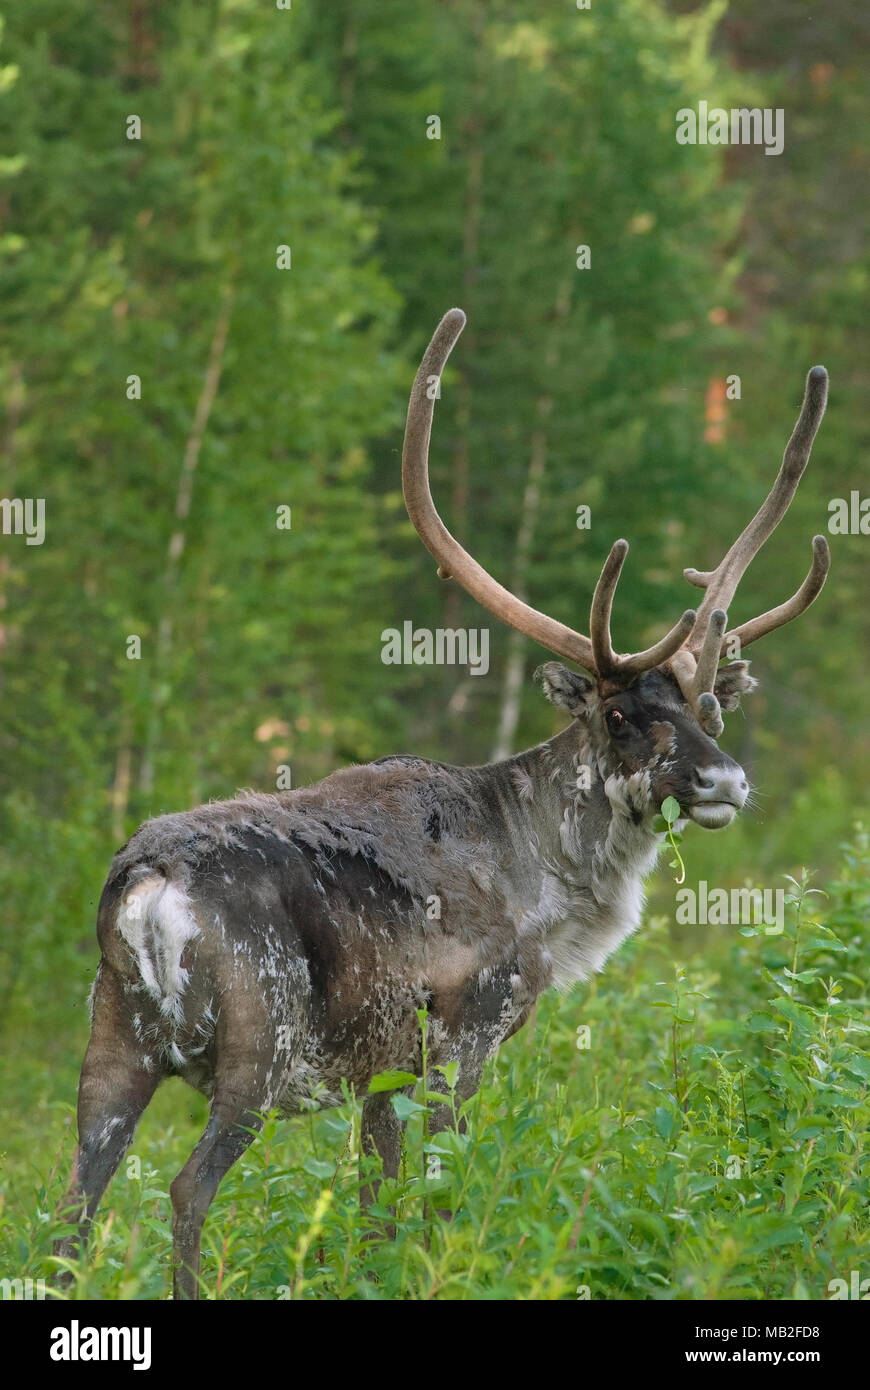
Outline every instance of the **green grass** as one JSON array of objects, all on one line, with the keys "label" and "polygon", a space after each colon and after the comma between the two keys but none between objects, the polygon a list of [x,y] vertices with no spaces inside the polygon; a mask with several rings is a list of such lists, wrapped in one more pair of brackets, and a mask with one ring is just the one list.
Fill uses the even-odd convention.
[{"label": "green grass", "polygon": [[[867,1003],[864,982],[870,923],[870,843],[860,828],[824,897],[793,884],[782,937],[750,929],[675,928],[664,916],[653,917],[591,984],[540,1001],[536,1019],[490,1062],[480,1094],[466,1106],[469,1131],[425,1138],[421,1111],[409,1122],[403,1178],[384,1195],[397,1203],[397,1240],[366,1240],[358,1205],[358,1104],[288,1122],[269,1117],[264,1132],[224,1181],[207,1220],[203,1246],[204,1293],[211,1298],[250,1299],[826,1299],[831,1279],[870,1275],[867,1136],[870,1119]],[[84,994],[93,959],[80,951],[78,903],[47,905],[53,879],[46,873],[39,926],[14,962],[7,1026],[0,1277],[48,1277],[58,1200],[73,1147],[72,1115],[77,1067],[86,1032],[82,1018],[70,1029],[71,1002]],[[101,1205],[87,1261],[70,1296],[109,1299],[166,1298],[170,1283],[170,1184],[205,1123],[205,1101],[176,1081],[158,1091],[124,1164]],[[449,1225],[433,1212],[435,1206],[456,1212]]]}]

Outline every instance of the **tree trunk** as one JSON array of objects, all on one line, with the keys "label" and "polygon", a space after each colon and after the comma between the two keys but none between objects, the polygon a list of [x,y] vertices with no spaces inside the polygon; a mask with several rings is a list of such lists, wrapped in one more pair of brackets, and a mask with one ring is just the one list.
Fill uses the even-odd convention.
[{"label": "tree trunk", "polygon": [[[527,576],[540,502],[540,494],[547,456],[547,438],[546,423],[552,408],[552,398],[544,394],[537,401],[538,425],[532,435],[528,469],[514,555],[511,591],[527,603]],[[491,756],[493,761],[503,760],[511,755],[519,721],[525,669],[526,638],[513,628],[508,639],[508,654],[503,679],[497,735]],[[567,313],[570,301],[571,282],[566,282],[559,288],[554,311],[557,324]],[[545,356],[546,370],[552,369],[559,362],[555,331]]]},{"label": "tree trunk", "polygon": [[[463,307],[469,311],[470,321],[466,328],[463,357],[470,362],[474,359],[474,332],[471,308],[478,266],[483,184],[483,153],[481,139],[480,99],[483,79],[479,63],[471,97],[470,112],[462,128],[467,139],[465,197],[462,233],[463,274],[462,279]],[[451,480],[451,514],[458,538],[466,537],[469,490],[469,451],[468,440],[471,418],[471,386],[467,368],[460,364],[458,372],[456,426],[456,442],[453,453]],[[444,621],[447,628],[457,628],[460,619],[461,589],[456,583],[448,583],[445,596]],[[478,54],[482,53],[483,14],[478,5],[471,16]]]},{"label": "tree trunk", "polygon": [[[527,570],[535,529],[540,500],[540,486],[546,462],[547,436],[542,424],[533,432],[528,470],[516,543],[511,589],[522,601],[527,601]],[[517,629],[511,629],[508,641],[508,655],[503,679],[498,729],[491,760],[499,761],[510,756],[519,719],[522,689],[525,672],[526,639]],[[548,413],[551,402],[545,397],[538,402],[539,416]]]},{"label": "tree trunk", "polygon": [[150,714],[140,770],[139,789],[145,796],[151,793],[154,783],[154,761],[162,723],[162,712],[168,693],[165,681],[166,666],[172,643],[175,592],[186,538],[185,526],[190,510],[194,478],[199,459],[202,442],[219,385],[231,314],[232,292],[225,289],[223,307],[218,317],[211,344],[208,363],[190,434],[186,446],[176,495],[175,512],[176,525],[169,542],[164,580],[164,608],[159,621],[154,659]]}]

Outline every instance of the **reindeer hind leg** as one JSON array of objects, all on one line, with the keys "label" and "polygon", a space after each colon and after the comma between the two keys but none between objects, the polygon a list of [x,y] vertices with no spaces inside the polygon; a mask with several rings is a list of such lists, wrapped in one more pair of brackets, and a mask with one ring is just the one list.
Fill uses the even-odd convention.
[{"label": "reindeer hind leg", "polygon": [[[77,1223],[78,1231],[55,1242],[54,1254],[67,1259],[77,1258],[85,1246],[92,1218],[103,1194],[130,1143],[139,1120],[165,1073],[164,1067],[135,1034],[120,976],[105,960],[100,965],[94,987],[92,1030],[82,1069],[78,1098],[78,1142],[70,1182],[57,1211]],[[64,1270],[57,1279],[62,1288],[71,1282],[71,1272]]]},{"label": "reindeer hind leg", "polygon": [[188,1160],[172,1184],[174,1296],[177,1300],[199,1298],[201,1235],[205,1219],[222,1178],[250,1144],[262,1125],[261,1114],[276,1104],[276,1080],[288,1063],[269,1018],[266,1002],[252,993],[241,991],[224,996],[219,1015],[216,1067],[209,1118],[204,1132]]}]

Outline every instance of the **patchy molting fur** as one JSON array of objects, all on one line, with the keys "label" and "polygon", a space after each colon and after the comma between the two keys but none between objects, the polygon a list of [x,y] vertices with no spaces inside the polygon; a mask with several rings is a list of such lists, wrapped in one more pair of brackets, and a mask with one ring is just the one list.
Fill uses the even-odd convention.
[{"label": "patchy molting fur", "polygon": [[[662,840],[650,827],[657,806],[652,778],[666,776],[676,757],[675,726],[665,718],[652,725],[654,757],[633,771],[619,760],[596,718],[599,700],[586,696],[581,717],[554,739],[493,767],[457,768],[404,754],[336,772],[315,787],[272,795],[254,793],[146,822],[116,857],[103,895],[99,928],[105,959],[124,979],[139,1040],[153,1047],[148,1066],[168,1068],[211,1094],[218,1018],[227,995],[234,992],[274,1042],[262,1100],[290,1112],[314,1095],[325,1104],[340,1101],[342,1078],[364,1091],[373,1074],[388,1068],[414,1069],[420,1064],[416,1009],[426,1003],[449,1057],[477,1071],[479,1046],[458,1046],[458,1034],[475,1030],[475,994],[497,969],[508,973],[497,1029],[489,1017],[482,1027],[496,1047],[546,987],[567,987],[597,971],[641,921],[644,877],[651,871]],[[557,688],[547,691],[560,704],[574,697]]]},{"label": "patchy molting fur", "polygon": [[[362,1090],[380,1069],[412,1069],[420,1063],[416,1008],[427,1003],[453,1053],[456,1003],[494,968],[509,967],[510,990],[501,1019],[505,1035],[543,989],[589,977],[638,924],[643,903],[638,879],[652,867],[659,838],[630,816],[648,790],[642,777],[596,776],[590,789],[577,789],[577,766],[593,761],[590,746],[576,724],[557,739],[495,769],[460,769],[405,756],[338,772],[315,788],[269,796],[252,794],[146,823],[115,859],[99,915],[104,954],[136,1001],[133,1014],[141,1041],[154,1044],[153,1065],[164,1065],[210,1093],[208,1056],[223,998],[236,989],[266,1003],[267,1028],[282,1039],[268,1072],[268,1102],[291,1112],[314,1092],[323,1102],[339,1102],[342,1076]],[[474,1029],[473,1005],[460,1027]],[[433,898],[441,915],[426,915]],[[535,845],[531,857],[516,846]]]},{"label": "patchy molting fur", "polygon": [[[464,769],[404,754],[336,772],[314,787],[271,795],[252,793],[146,822],[115,857],[100,902],[97,925],[102,957],[91,996],[92,1032],[79,1090],[79,1150],[70,1190],[92,1212],[158,1082],[178,1075],[211,1098],[210,1123],[172,1188],[180,1295],[194,1296],[201,1222],[218,1180],[249,1141],[259,1111],[339,1103],[347,1084],[365,1096],[372,1076],[389,1069],[420,1073],[419,1008],[428,1009],[431,1085],[440,1087],[438,1067],[458,1063],[457,1097],[473,1095],[487,1057],[525,1022],[540,992],[588,978],[640,923],[644,882],[661,844],[652,820],[666,794],[686,803],[697,762],[725,757],[687,718],[674,683],[655,673],[643,677],[637,738],[619,748],[606,732],[607,703],[589,681],[553,663],[543,668],[545,692],[574,719],[557,737],[498,765]],[[370,1095],[363,1106],[362,1146],[381,1155],[385,1176],[396,1176],[401,1130],[386,1093]],[[450,1120],[446,1110],[432,1120],[436,1129]]]}]

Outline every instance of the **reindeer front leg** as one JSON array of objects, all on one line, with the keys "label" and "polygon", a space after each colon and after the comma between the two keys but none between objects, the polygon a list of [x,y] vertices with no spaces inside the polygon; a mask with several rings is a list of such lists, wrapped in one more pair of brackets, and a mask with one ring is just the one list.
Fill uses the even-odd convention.
[{"label": "reindeer front leg", "polygon": [[[362,1108],[361,1125],[360,1165],[363,1182],[360,1191],[360,1203],[363,1211],[377,1203],[382,1179],[394,1180],[398,1177],[405,1124],[400,1121],[390,1100],[397,1092],[380,1092],[366,1098]],[[382,1178],[373,1176],[364,1177],[362,1159],[376,1155],[380,1157],[382,1165]],[[388,1222],[382,1229],[388,1239],[394,1239],[396,1232],[394,1224]],[[373,1229],[366,1233],[367,1239],[381,1232]],[[410,1094],[410,1090],[405,1088],[404,1094]]]}]

